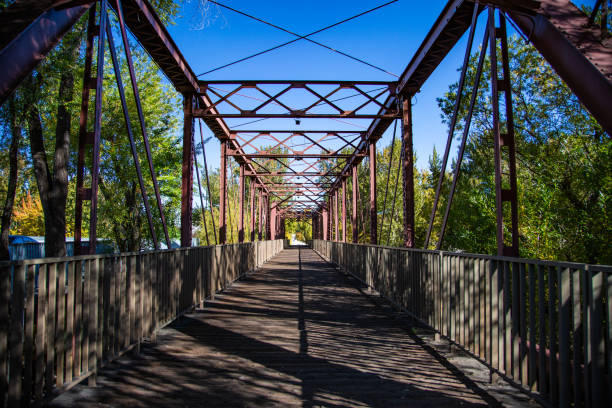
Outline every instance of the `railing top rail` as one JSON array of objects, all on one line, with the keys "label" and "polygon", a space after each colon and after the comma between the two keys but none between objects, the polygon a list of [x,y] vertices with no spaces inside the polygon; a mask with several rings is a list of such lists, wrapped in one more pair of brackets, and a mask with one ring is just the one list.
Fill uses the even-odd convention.
[{"label": "railing top rail", "polygon": [[22,266],[39,265],[66,262],[91,260],[144,255],[155,253],[159,253],[180,252],[192,250],[198,248],[207,248],[226,247],[247,245],[259,242],[265,242],[276,241],[274,240],[266,240],[260,241],[227,244],[223,245],[217,245],[190,247],[185,247],[166,249],[141,251],[139,252],[129,252],[106,254],[83,255],[64,257],[52,257],[4,261],[0,261],[0,268],[3,268],[15,266]]},{"label": "railing top rail", "polygon": [[415,248],[411,248],[384,246],[369,244],[346,243],[333,241],[323,241],[336,244],[353,245],[363,247],[370,247],[420,253],[430,253],[439,254],[443,256],[460,257],[482,259],[494,261],[500,261],[544,266],[555,267],[579,269],[585,270],[598,271],[606,273],[612,273],[612,265],[607,265],[591,264],[563,261],[559,261],[532,259],[493,255],[481,254],[477,254],[465,252],[430,250]]}]

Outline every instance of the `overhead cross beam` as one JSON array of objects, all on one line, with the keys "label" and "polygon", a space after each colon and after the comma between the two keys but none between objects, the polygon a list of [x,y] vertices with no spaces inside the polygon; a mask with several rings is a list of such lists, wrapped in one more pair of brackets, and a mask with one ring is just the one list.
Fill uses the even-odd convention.
[{"label": "overhead cross beam", "polygon": [[[200,93],[206,96],[212,101],[211,105],[197,109],[194,113],[195,117],[210,118],[343,118],[368,119],[383,117],[394,117],[399,114],[386,109],[382,112],[383,105],[381,101],[386,97],[393,94],[396,87],[396,82],[368,81],[266,81],[238,80],[240,81],[199,81]],[[307,106],[293,107],[291,102],[294,97],[311,98]],[[351,104],[350,108],[343,108],[336,102],[343,101],[344,106],[350,98],[357,98],[357,103]],[[345,95],[348,90],[352,95]]]}]

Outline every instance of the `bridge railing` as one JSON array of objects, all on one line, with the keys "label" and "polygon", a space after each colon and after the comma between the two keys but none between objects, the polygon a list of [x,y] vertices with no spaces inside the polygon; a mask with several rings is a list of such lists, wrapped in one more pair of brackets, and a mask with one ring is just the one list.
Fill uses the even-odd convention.
[{"label": "bridge railing", "polygon": [[612,395],[612,268],[607,266],[545,261],[451,252],[396,248],[315,240],[313,246],[320,254],[380,293],[384,297],[479,359],[491,369],[554,406],[606,406]]},{"label": "bridge railing", "polygon": [[87,378],[94,383],[96,370],[129,350],[137,348],[144,339],[153,339],[156,331],[195,306],[201,306],[206,298],[210,298],[244,274],[258,267],[283,249],[283,240],[145,252],[0,262],[0,406],[25,406],[56,394]]}]

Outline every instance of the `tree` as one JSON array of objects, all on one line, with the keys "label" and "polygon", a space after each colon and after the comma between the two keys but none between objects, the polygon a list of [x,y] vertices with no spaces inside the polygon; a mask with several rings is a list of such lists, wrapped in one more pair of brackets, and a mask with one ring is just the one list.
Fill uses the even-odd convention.
[{"label": "tree", "polygon": [[33,197],[31,193],[27,192],[25,196],[21,198],[14,210],[13,217],[13,226],[11,230],[12,233],[18,235],[39,236],[44,235],[45,226],[41,200],[36,196]]},{"label": "tree", "polygon": [[17,118],[15,95],[9,99],[7,108],[8,118],[7,123],[10,136],[9,159],[9,163],[8,186],[6,194],[5,203],[2,211],[1,220],[0,253],[0,260],[10,260],[9,247],[9,231],[11,224],[11,219],[17,187],[18,157],[22,130]]},{"label": "tree", "polygon": [[[32,161],[25,161],[25,172],[33,170],[44,215],[45,231],[46,256],[65,256],[65,234],[74,232],[72,228],[75,190],[70,174],[74,175],[78,128],[78,109],[80,101],[74,99],[74,91],[81,88],[82,71],[84,56],[85,23],[88,16],[84,16],[64,37],[60,43],[20,86],[15,93],[15,100],[22,101],[17,112],[17,117],[24,117]],[[151,60],[140,58],[139,62],[148,67],[138,72],[147,72],[141,76],[140,85],[151,79],[158,92],[153,92],[147,103],[143,103],[146,114],[150,112],[152,107],[167,109],[173,98],[168,97],[169,89],[159,81],[161,77]],[[163,22],[170,23],[178,8],[176,2],[169,0],[154,0],[153,4]],[[162,132],[151,137],[153,146],[165,145],[154,138],[158,136],[164,138],[172,132],[175,122],[172,113],[155,122],[155,127],[163,121]],[[163,164],[170,163],[167,148],[154,149],[154,156],[159,154],[160,173],[169,179],[174,178],[173,168],[168,169]],[[105,69],[104,103],[116,107],[118,102],[117,94],[108,98],[110,90],[115,82],[109,81],[110,63]],[[134,188],[124,185],[125,193],[121,201],[133,202],[131,210],[135,214],[140,200],[127,200]],[[113,116],[104,111],[104,119],[113,124],[123,123],[123,117],[116,110]],[[159,182],[163,185],[162,193],[169,202],[173,202],[174,189],[167,183]],[[122,226],[132,232],[141,228],[138,217],[133,217],[133,227],[122,221]],[[11,224],[7,211],[10,197],[7,193],[3,224]],[[167,218],[174,222],[176,207],[169,204]],[[101,224],[112,224],[103,217],[111,215],[100,210]],[[177,137],[167,139],[165,146],[174,146],[178,141]],[[7,181],[11,187],[19,176],[12,173]],[[121,172],[133,167],[133,162],[130,166],[114,167]],[[100,236],[113,236],[102,228]],[[84,214],[84,228],[87,228],[88,214]],[[8,111],[7,104],[1,108],[4,113]],[[3,124],[10,122],[2,115]],[[122,248],[135,246],[125,244]],[[2,139],[7,140],[5,131]],[[113,192],[118,190],[109,187]],[[145,55],[141,51],[136,54]]]},{"label": "tree", "polygon": [[[612,233],[610,199],[612,188],[612,141],[535,49],[516,38],[510,38],[509,49],[516,138],[520,249],[522,257],[565,260],[593,263],[611,263],[612,257],[609,242]],[[492,126],[489,82],[490,64],[487,58],[476,105],[457,192],[453,205],[445,240],[445,248],[459,248],[472,252],[495,253],[495,209]],[[453,83],[446,95],[438,100],[445,121],[449,122],[458,85]],[[474,83],[477,56],[472,56],[466,79],[467,89]],[[463,94],[459,118],[460,130],[464,124],[469,95]]]}]

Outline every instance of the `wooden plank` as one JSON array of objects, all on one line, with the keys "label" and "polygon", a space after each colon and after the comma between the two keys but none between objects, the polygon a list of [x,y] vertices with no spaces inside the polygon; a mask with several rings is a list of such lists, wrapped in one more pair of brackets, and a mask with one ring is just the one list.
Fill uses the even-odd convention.
[{"label": "wooden plank", "polygon": [[47,285],[48,265],[40,265],[38,273],[38,287],[37,306],[36,343],[36,352],[34,388],[34,395],[36,400],[41,400],[43,396],[44,388],[45,352],[46,354],[46,340],[47,300]]},{"label": "wooden plank", "polygon": [[56,352],[55,348],[56,342],[56,336],[55,332],[56,328],[56,307],[58,295],[57,288],[58,283],[57,272],[57,263],[48,264],[48,285],[47,308],[47,318],[46,327],[47,331],[46,336],[46,351],[45,388],[47,393],[51,393],[55,382],[54,373],[55,375],[55,366]]},{"label": "wooden plank", "polygon": [[88,386],[96,386],[97,362],[101,359],[99,343],[99,337],[100,333],[98,321],[99,321],[99,314],[101,310],[99,307],[99,298],[100,260],[94,259],[88,263],[89,268],[86,272],[89,278],[88,305],[88,330],[89,334],[88,345],[88,370],[94,373],[88,377]]},{"label": "wooden plank", "polygon": [[7,395],[8,381],[8,352],[9,316],[9,307],[11,296],[11,276],[12,266],[4,266],[0,268],[0,407],[5,407],[7,403],[5,399]]},{"label": "wooden plank", "polygon": [[464,258],[458,256],[456,257],[459,269],[459,273],[458,277],[459,281],[458,290],[458,303],[459,319],[458,323],[459,335],[459,343],[465,347],[467,342],[465,326],[466,326],[467,297],[465,292],[466,290],[467,271],[466,264],[467,260]]},{"label": "wooden plank", "polygon": [[107,356],[106,361],[110,361],[116,355],[117,335],[117,325],[118,310],[121,305],[121,299],[118,295],[118,287],[120,283],[121,276],[117,272],[117,265],[119,261],[118,255],[111,258],[108,266],[109,282],[109,305],[107,341]]},{"label": "wooden plank", "polygon": [[521,273],[519,263],[513,262],[508,265],[512,267],[511,276],[512,281],[511,296],[511,312],[510,310],[511,322],[510,326],[511,330],[510,354],[512,365],[512,376],[516,382],[521,382],[521,358],[519,349],[521,340],[520,333],[520,325],[523,318],[520,305],[521,295],[520,287]]},{"label": "wooden plank", "polygon": [[475,333],[476,339],[476,355],[482,359],[485,359],[484,351],[485,347],[485,338],[486,328],[484,315],[485,313],[484,304],[486,293],[486,280],[483,272],[484,266],[483,259],[479,258],[475,260],[476,269],[475,282],[476,297],[475,301],[476,325]]},{"label": "wooden plank", "polygon": [[473,352],[475,351],[474,336],[474,303],[473,299],[474,295],[474,258],[468,258],[467,263],[468,268],[467,273],[467,283],[468,283],[466,292],[467,302],[467,313],[468,317],[467,326],[467,342],[469,350]]},{"label": "wooden plank", "polygon": [[127,286],[125,295],[128,301],[127,305],[128,309],[125,318],[127,325],[125,333],[125,341],[124,346],[135,343],[137,338],[136,331],[136,321],[137,317],[136,308],[136,277],[138,265],[138,261],[136,256],[130,256],[126,261],[128,262],[129,268],[126,282]]},{"label": "wooden plank", "polygon": [[74,322],[75,332],[73,373],[75,377],[79,377],[82,372],[82,356],[84,356],[83,351],[83,322],[82,318],[83,310],[83,275],[84,261],[75,261],[75,274],[74,278],[75,284],[75,290],[74,295],[75,299]]},{"label": "wooden plank", "polygon": [[484,270],[483,272],[485,279],[485,297],[484,301],[485,305],[485,355],[485,360],[490,362],[493,367],[492,340],[492,332],[493,328],[492,323],[492,295],[493,291],[492,284],[492,261],[490,260],[483,261]]},{"label": "wooden plank", "polygon": [[156,253],[152,255],[151,276],[151,308],[152,312],[151,321],[151,341],[155,341],[155,333],[157,329],[158,325],[159,317],[159,309],[158,294],[160,290],[158,284],[160,276],[160,253]]},{"label": "wooden plank", "polygon": [[557,269],[558,294],[559,304],[558,329],[559,349],[559,400],[559,406],[563,408],[568,408],[570,405],[570,341],[570,312],[571,308],[570,301],[570,273],[569,268],[566,267]]},{"label": "wooden plank", "polygon": [[30,265],[26,267],[26,297],[25,301],[24,332],[24,356],[23,354],[24,364],[23,393],[22,401],[28,406],[32,397],[33,385],[33,372],[34,368],[33,364],[35,360],[34,348],[35,302],[35,265]]},{"label": "wooden plank", "polygon": [[143,254],[143,273],[142,310],[141,315],[143,319],[141,338],[150,338],[151,322],[151,315],[152,317],[151,308],[151,261],[152,257],[151,253]]},{"label": "wooden plank", "polygon": [[581,296],[581,276],[585,274],[585,269],[579,269],[571,271],[572,321],[572,348],[573,352],[572,361],[572,373],[573,395],[573,399],[576,405],[580,405],[583,400],[583,395],[581,383],[582,375],[582,368],[581,370],[583,347],[583,341],[582,324],[583,322]]},{"label": "wooden plank", "polygon": [[66,262],[59,262],[57,272],[58,283],[57,292],[57,305],[56,314],[57,312],[56,337],[55,343],[56,349],[56,385],[59,389],[65,382],[64,377],[66,338],[66,331],[65,327],[66,315]]},{"label": "wooden plank", "polygon": [[82,312],[81,316],[82,320],[82,349],[81,353],[82,365],[81,372],[85,374],[89,373],[89,353],[90,349],[89,336],[91,328],[90,300],[91,294],[90,290],[91,270],[91,265],[93,261],[90,259],[82,262],[82,268],[83,273],[82,286]]},{"label": "wooden plank", "polygon": [[24,313],[24,300],[26,292],[25,282],[26,268],[23,264],[14,266],[13,286],[13,292],[11,298],[10,327],[9,340],[9,368],[8,391],[8,407],[18,407],[21,403],[23,388],[22,378],[23,372],[23,351],[24,329],[23,325]]},{"label": "wooden plank", "polygon": [[603,306],[602,301],[604,289],[603,284],[603,271],[589,269],[591,282],[590,311],[590,323],[589,321],[590,334],[591,376],[591,401],[593,407],[602,407],[606,406],[605,399],[604,384],[603,380],[605,375],[605,356],[603,332],[602,333]]},{"label": "wooden plank", "polygon": [[549,331],[548,335],[549,339],[549,399],[555,407],[558,403],[558,394],[559,390],[558,383],[558,362],[556,357],[557,355],[557,329],[558,325],[557,316],[557,307],[556,303],[557,299],[557,272],[555,267],[548,268],[549,302]]},{"label": "wooden plank", "polygon": [[67,264],[67,279],[68,281],[66,289],[66,329],[64,338],[65,342],[64,350],[65,352],[65,382],[68,383],[72,381],[73,375],[74,347],[74,296],[75,280],[74,271],[76,262],[70,260]]},{"label": "wooden plank", "polygon": [[546,320],[545,280],[545,272],[546,268],[542,265],[538,265],[538,311],[539,339],[538,368],[538,375],[539,379],[538,384],[538,391],[543,395],[547,395],[548,391],[548,380],[546,368],[547,367],[546,350],[547,345],[546,332],[547,321]]},{"label": "wooden plank", "polygon": [[606,311],[607,331],[605,339],[606,340],[605,349],[607,352],[606,360],[607,372],[607,382],[608,400],[612,399],[612,270],[609,270],[604,273],[604,277],[606,286],[606,290],[604,295],[606,298]]},{"label": "wooden plank", "polygon": [[499,308],[500,300],[500,292],[502,290],[500,283],[502,280],[498,261],[491,260],[491,299],[490,303],[491,319],[491,354],[492,358],[491,363],[493,367],[499,370],[500,368],[500,360],[499,356],[500,320]]},{"label": "wooden plank", "polygon": [[116,299],[117,303],[115,318],[115,328],[114,355],[118,355],[126,346],[130,344],[129,339],[129,316],[127,312],[128,304],[130,298],[129,285],[127,282],[128,278],[128,267],[127,262],[129,258],[128,256],[121,256],[117,258],[115,266],[116,280]]},{"label": "wooden plank", "polygon": [[135,334],[136,352],[140,352],[140,344],[142,340],[143,322],[143,315],[142,311],[143,307],[143,302],[142,298],[143,292],[142,287],[143,281],[144,267],[144,255],[140,253],[137,257],[133,256],[131,257],[136,259],[137,265],[134,288],[135,292],[135,318],[136,316]]},{"label": "wooden plank", "polygon": [[104,303],[103,308],[102,323],[104,328],[102,335],[102,346],[103,350],[102,361],[108,361],[109,357],[109,351],[111,343],[111,339],[114,311],[114,283],[112,273],[114,258],[106,258],[104,261],[104,292],[102,298]]},{"label": "wooden plank", "polygon": [[502,261],[503,269],[503,336],[503,340],[501,348],[503,356],[504,373],[512,378],[512,358],[513,354],[512,329],[512,315],[511,292],[511,276],[510,263],[506,261]]},{"label": "wooden plank", "polygon": [[520,309],[519,316],[520,320],[519,325],[519,332],[518,341],[519,351],[520,377],[521,384],[525,387],[529,389],[529,371],[528,362],[527,341],[528,337],[527,330],[527,266],[523,263],[517,263],[519,268],[518,272],[519,280],[519,295]]},{"label": "wooden plank", "polygon": [[538,383],[537,380],[537,373],[536,332],[538,326],[536,320],[536,312],[537,308],[536,303],[536,266],[530,263],[527,270],[529,283],[529,296],[528,300],[529,316],[529,326],[528,330],[529,336],[528,361],[528,388],[532,391],[536,391]]}]

